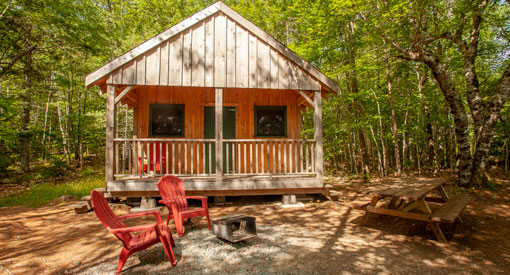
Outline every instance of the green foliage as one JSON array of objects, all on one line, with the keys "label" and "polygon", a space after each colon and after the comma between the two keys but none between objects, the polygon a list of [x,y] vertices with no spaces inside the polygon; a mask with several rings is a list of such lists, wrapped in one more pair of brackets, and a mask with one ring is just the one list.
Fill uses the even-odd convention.
[{"label": "green foliage", "polygon": [[[465,27],[471,25],[472,11],[468,0],[403,1],[289,0],[254,0],[250,1],[228,0],[227,4],[315,66],[339,84],[341,91],[338,95],[330,95],[323,105],[323,130],[326,173],[356,175],[369,179],[375,175],[384,176],[395,170],[395,147],[392,131],[391,108],[388,94],[385,58],[387,54],[398,131],[397,140],[402,163],[406,171],[433,171],[432,154],[437,161],[437,169],[448,169],[455,166],[457,152],[454,123],[443,95],[427,66],[406,61],[382,39],[382,35],[388,36],[405,48],[411,47],[417,32],[413,27],[419,19],[421,30],[440,35],[456,31],[462,24],[462,16],[466,15]],[[4,174],[20,160],[20,138],[25,136],[30,139],[31,162],[49,158],[53,161],[41,174],[41,178],[48,179],[71,173],[72,163],[82,145],[85,159],[93,161],[98,165],[103,164],[105,140],[105,100],[96,88],[87,91],[84,86],[84,76],[107,62],[212,3],[215,0],[121,0],[45,1],[19,0],[0,5],[0,10],[7,9],[0,17],[0,135],[0,174]],[[500,73],[508,63],[510,8],[505,1],[492,1],[484,15],[476,62],[483,99],[487,102],[500,77]],[[455,44],[446,40],[437,40],[428,46],[442,53],[439,57],[452,77],[467,111],[463,59]],[[510,108],[507,102],[495,131],[491,150],[491,165],[503,166],[509,160]],[[313,112],[307,110],[303,115],[303,138],[313,139]],[[32,47],[31,86],[26,85],[27,48]],[[30,119],[27,123],[21,119],[24,108],[29,109]],[[465,38],[469,33],[468,27],[461,30]],[[370,172],[364,171],[364,166],[370,166]],[[364,149],[368,159],[362,157]],[[431,129],[431,137],[425,129]],[[423,78],[420,84],[418,74]]]},{"label": "green foliage", "polygon": [[92,189],[99,188],[104,186],[104,174],[99,172],[95,169],[89,169],[83,171],[79,176],[72,180],[58,184],[51,182],[43,182],[30,187],[28,190],[18,195],[5,197],[0,198],[0,207],[21,205],[28,207],[38,207],[58,198],[63,195],[72,195],[78,199],[89,194]]},{"label": "green foliage", "polygon": [[43,168],[39,175],[39,179],[43,180],[47,180],[53,178],[58,178],[66,175],[69,174],[69,167],[65,161],[60,160],[56,159],[58,160],[53,160],[49,165]]}]

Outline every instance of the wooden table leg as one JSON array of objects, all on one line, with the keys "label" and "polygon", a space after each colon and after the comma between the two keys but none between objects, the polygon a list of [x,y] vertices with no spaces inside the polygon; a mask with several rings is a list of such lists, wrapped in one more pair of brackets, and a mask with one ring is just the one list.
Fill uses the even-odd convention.
[{"label": "wooden table leg", "polygon": [[[430,226],[438,241],[445,243],[447,243],[446,237],[444,235],[440,227],[438,222],[429,222]],[[432,212],[430,208],[424,199],[421,199],[417,201],[421,209],[424,213],[428,215],[432,215]]]},{"label": "wooden table leg", "polygon": [[444,202],[447,202],[449,199],[449,197],[444,188],[444,186],[440,186],[438,189],[441,196]]},{"label": "wooden table leg", "polygon": [[395,204],[396,204],[399,198],[400,197],[392,197],[389,204],[388,203],[388,208],[393,209],[395,208]]},{"label": "wooden table leg", "polygon": [[[362,218],[359,225],[364,227],[367,222],[370,215],[370,212],[366,211],[364,216]],[[371,201],[369,205],[375,207],[377,203],[380,198],[379,196],[374,196]]]}]

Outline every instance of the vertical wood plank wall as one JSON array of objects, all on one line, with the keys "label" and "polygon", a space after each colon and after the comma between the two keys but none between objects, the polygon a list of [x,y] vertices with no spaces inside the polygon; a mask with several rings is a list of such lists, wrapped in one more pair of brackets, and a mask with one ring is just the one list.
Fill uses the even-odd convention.
[{"label": "vertical wood plank wall", "polygon": [[198,22],[191,27],[174,36],[148,51],[134,61],[127,63],[113,72],[108,84],[135,85],[185,86],[202,87],[260,88],[310,90],[321,90],[320,83],[309,74],[283,55],[249,31],[226,16],[220,13]]},{"label": "vertical wood plank wall", "polygon": [[[191,139],[200,139],[204,138],[204,106],[214,106],[215,98],[215,88],[178,87],[143,86],[137,88],[136,94],[137,104],[134,110],[134,119],[137,126],[135,130],[135,135],[139,138],[147,138],[149,126],[149,104],[185,104],[185,121],[184,138]],[[224,106],[235,106],[237,110],[236,115],[236,139],[250,139],[255,138],[254,125],[254,105],[271,106],[287,106],[287,138],[292,139],[300,139],[300,131],[299,127],[300,119],[300,111],[297,103],[299,96],[296,91],[290,90],[240,89],[231,89],[227,88],[223,90],[223,102]]]},{"label": "vertical wood plank wall", "polygon": [[[179,87],[145,86],[137,88],[136,94],[137,104],[134,110],[134,122],[137,126],[134,134],[138,138],[148,138],[149,122],[149,105],[154,103],[161,104],[185,104],[185,120],[184,139],[204,139],[204,106],[214,106],[215,98],[215,88]],[[254,119],[254,106],[258,105],[265,106],[286,106],[287,112],[287,137],[282,139],[300,139],[300,113],[301,109],[297,104],[300,95],[294,90],[273,90],[240,88],[225,88],[223,92],[223,106],[236,106],[236,139],[255,139]],[[290,162],[291,156],[286,156],[285,149],[276,147],[283,155],[282,161],[278,161],[282,167],[266,167],[266,171],[299,171],[294,167],[286,167],[286,159]],[[239,158],[246,159],[256,158],[262,145],[260,142],[257,148],[248,146],[247,151],[240,151],[235,164]],[[241,172],[262,170],[264,158],[259,156],[259,163],[254,163],[238,165]],[[205,173],[201,154],[195,152],[199,164],[198,170]],[[274,147],[265,162],[273,163],[273,158],[281,158],[280,154],[272,155]],[[184,163],[185,152],[179,155],[185,168],[192,166],[189,159]],[[294,154],[296,150],[294,146],[291,153],[287,148],[287,154]],[[187,149],[188,157],[192,154],[189,145]],[[138,155],[145,154],[139,150]],[[169,148],[171,154],[174,149]],[[181,138],[171,138],[177,140]],[[200,146],[199,150],[204,150]]]}]

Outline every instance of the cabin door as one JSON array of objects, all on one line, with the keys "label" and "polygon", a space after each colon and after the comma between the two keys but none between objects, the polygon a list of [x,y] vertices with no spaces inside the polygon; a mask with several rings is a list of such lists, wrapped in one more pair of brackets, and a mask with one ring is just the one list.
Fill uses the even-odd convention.
[{"label": "cabin door", "polygon": [[[235,139],[236,117],[236,107],[223,107],[223,139]],[[215,139],[215,106],[204,106],[204,139]],[[228,173],[233,173],[232,144],[230,144],[228,159],[226,153],[226,145],[224,142],[223,147],[223,164],[224,170],[226,173],[227,162],[227,158],[229,162],[228,165],[229,169]],[[213,175],[215,172],[214,164],[215,156],[215,144],[213,142],[211,152],[211,159],[213,163],[211,166],[213,168],[211,172]],[[209,150],[206,150],[205,154],[206,160],[209,160]],[[205,173],[209,173],[209,165],[206,165]]]}]

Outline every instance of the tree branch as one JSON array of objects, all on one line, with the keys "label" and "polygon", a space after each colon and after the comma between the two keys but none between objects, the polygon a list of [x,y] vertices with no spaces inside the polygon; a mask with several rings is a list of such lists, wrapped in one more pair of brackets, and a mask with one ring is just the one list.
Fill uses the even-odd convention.
[{"label": "tree branch", "polygon": [[12,59],[10,63],[5,67],[4,66],[0,72],[0,77],[2,77],[8,72],[12,69],[19,59],[35,50],[37,47],[37,45],[34,45],[32,46],[26,50],[21,52]]},{"label": "tree branch", "polygon": [[10,0],[7,4],[7,5],[4,9],[0,15],[0,18],[2,18],[4,14],[8,9],[10,6],[12,2],[12,0]]}]

